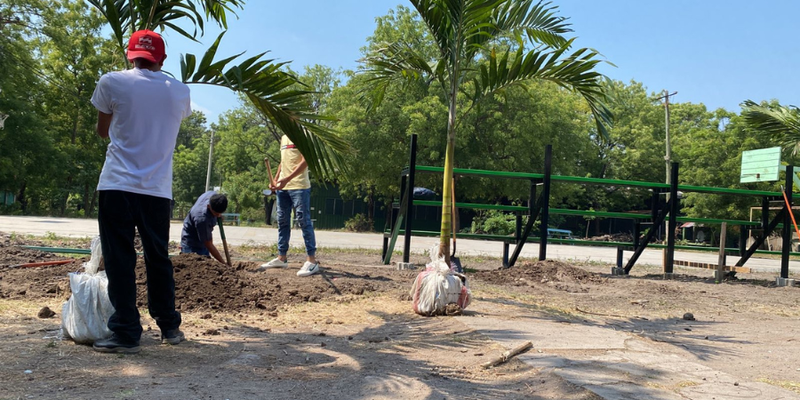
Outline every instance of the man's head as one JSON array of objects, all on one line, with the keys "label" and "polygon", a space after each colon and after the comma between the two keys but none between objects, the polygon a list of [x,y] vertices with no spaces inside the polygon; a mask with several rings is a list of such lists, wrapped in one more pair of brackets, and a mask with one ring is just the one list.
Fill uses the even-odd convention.
[{"label": "man's head", "polygon": [[127,53],[127,59],[138,64],[141,63],[161,67],[166,58],[164,41],[158,33],[148,30],[141,30],[133,33],[129,41]]},{"label": "man's head", "polygon": [[227,197],[222,194],[215,194],[210,197],[209,203],[209,209],[216,214],[221,214],[225,212],[227,208],[228,202]]}]

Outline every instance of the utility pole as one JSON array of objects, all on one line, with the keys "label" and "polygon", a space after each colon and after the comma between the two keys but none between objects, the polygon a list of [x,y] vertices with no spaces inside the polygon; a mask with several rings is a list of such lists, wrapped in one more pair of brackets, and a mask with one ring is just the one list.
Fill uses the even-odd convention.
[{"label": "utility pole", "polygon": [[214,130],[211,130],[210,147],[209,149],[208,164],[207,174],[205,186],[205,192],[208,192],[209,190],[210,181],[212,164],[212,159],[214,143]]},{"label": "utility pole", "polygon": [[666,149],[665,153],[666,177],[666,183],[670,185],[670,174],[671,166],[670,168],[671,158],[671,148],[669,128],[670,124],[669,97],[677,94],[678,92],[669,93],[668,89],[663,91],[663,96],[657,98],[656,100],[664,100],[665,110],[665,131]]},{"label": "utility pole", "polygon": [[[678,92],[669,93],[669,90],[664,90],[662,96],[655,99],[656,100],[664,100],[665,110],[665,140],[666,144],[665,155],[665,161],[666,183],[671,184],[671,147],[669,131],[670,120],[669,107],[669,97],[677,94]],[[665,201],[670,202],[670,194],[666,192],[666,196]],[[658,237],[661,238],[661,227],[659,227]],[[670,235],[674,233],[666,233]]]}]

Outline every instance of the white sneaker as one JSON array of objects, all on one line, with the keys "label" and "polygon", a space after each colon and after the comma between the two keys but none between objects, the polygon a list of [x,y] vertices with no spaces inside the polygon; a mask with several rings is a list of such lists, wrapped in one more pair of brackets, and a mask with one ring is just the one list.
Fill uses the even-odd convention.
[{"label": "white sneaker", "polygon": [[258,271],[263,271],[267,269],[274,268],[287,268],[288,266],[288,261],[283,261],[279,259],[281,258],[276,258],[266,263],[261,265],[258,269]]},{"label": "white sneaker", "polygon": [[312,275],[316,274],[320,272],[319,263],[312,263],[307,260],[298,272],[297,271],[297,276],[303,277]]}]

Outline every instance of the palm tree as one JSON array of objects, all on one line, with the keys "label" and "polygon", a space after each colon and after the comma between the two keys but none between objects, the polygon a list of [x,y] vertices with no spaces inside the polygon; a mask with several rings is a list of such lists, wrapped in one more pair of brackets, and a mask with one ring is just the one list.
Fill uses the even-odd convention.
[{"label": "palm tree", "polygon": [[599,136],[607,136],[605,125],[610,123],[611,115],[602,103],[605,97],[600,81],[601,75],[593,70],[600,61],[596,51],[584,48],[570,51],[573,41],[565,39],[562,34],[570,32],[569,25],[564,18],[556,16],[556,6],[531,0],[410,0],[435,41],[438,52],[437,60],[427,60],[407,43],[389,43],[365,59],[366,71],[372,84],[372,106],[379,104],[388,85],[397,82],[416,80],[440,85],[449,106],[443,185],[442,221],[440,235],[440,254],[449,260],[452,211],[449,202],[453,173],[455,140],[458,128],[458,107],[457,96],[460,92],[471,101],[470,109],[481,99],[510,86],[530,80],[546,80],[578,93],[585,98],[595,118]]},{"label": "palm tree", "polygon": [[[284,70],[285,63],[277,63],[270,59],[264,59],[265,52],[246,59],[237,65],[232,63],[245,53],[215,61],[216,52],[225,31],[223,31],[198,62],[198,58],[192,54],[185,54],[181,59],[181,80],[187,84],[200,84],[224,87],[244,94],[260,112],[292,140],[307,160],[310,170],[324,180],[339,178],[344,167],[340,154],[349,150],[349,146],[332,130],[316,122],[332,119],[317,115],[313,110],[310,98],[311,91],[303,89],[297,78]],[[88,0],[107,20],[121,52],[125,49],[125,36],[135,31],[143,29],[163,31],[169,29],[195,41],[202,36],[205,22],[212,22],[226,30],[228,13],[235,15],[235,10],[243,8],[244,0]],[[178,23],[187,19],[194,28],[193,32],[189,32]]]},{"label": "palm tree", "polygon": [[764,105],[760,105],[750,100],[746,100],[742,105],[742,115],[746,123],[751,127],[755,129],[766,133],[774,137],[784,149],[791,150],[792,155],[797,155],[800,150],[800,108],[793,106],[782,106],[778,105],[772,106]]}]

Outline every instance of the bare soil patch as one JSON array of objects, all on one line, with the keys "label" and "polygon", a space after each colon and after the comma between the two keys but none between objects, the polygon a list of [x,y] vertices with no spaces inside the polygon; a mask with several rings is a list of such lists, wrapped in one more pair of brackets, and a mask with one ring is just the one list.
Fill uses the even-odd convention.
[{"label": "bare soil patch", "polygon": [[[595,395],[552,374],[541,372],[515,360],[489,371],[478,366],[506,350],[452,318],[425,318],[412,313],[407,294],[416,272],[380,265],[376,254],[318,252],[323,262],[322,274],[303,278],[295,275],[302,258],[289,258],[294,268],[256,271],[260,261],[235,261],[233,268],[197,255],[179,255],[172,258],[176,282],[176,304],[183,314],[188,341],[178,346],[159,345],[159,330],[147,314],[146,280],[143,258],[137,261],[138,300],[146,330],[142,339],[143,351],[139,355],[119,356],[96,353],[89,346],[76,345],[59,337],[61,305],[69,296],[67,273],[78,271],[88,258],[75,259],[67,265],[28,268],[8,268],[11,264],[70,258],[18,247],[30,243],[20,239],[0,238],[0,322],[6,328],[0,332],[0,353],[6,361],[0,367],[0,398],[112,398],[137,399],[188,398],[271,398],[279,399],[362,398],[426,399],[431,398],[530,398],[597,399]],[[415,261],[423,263],[424,257],[415,255]]]},{"label": "bare soil patch", "polygon": [[[234,268],[190,254],[174,257],[177,303],[184,316],[183,329],[191,340],[178,346],[159,346],[157,325],[146,315],[146,280],[142,259],[137,266],[137,280],[145,330],[142,354],[131,356],[109,356],[58,338],[62,303],[70,296],[66,274],[79,270],[84,258],[65,265],[24,269],[7,267],[22,262],[67,259],[62,255],[20,249],[23,240],[0,235],[0,351],[0,398],[261,398],[466,398],[597,399],[594,394],[514,359],[494,369],[484,370],[478,366],[506,350],[451,317],[426,318],[412,314],[407,292],[416,273],[381,265],[377,253],[319,250],[324,273],[305,278],[295,276],[303,258],[292,254],[289,268],[256,272],[257,265],[273,256],[267,249],[234,249]],[[609,276],[610,265],[522,260],[516,268],[500,269],[500,259],[462,257],[478,309],[605,327],[664,344],[672,352],[745,380],[760,381],[790,389],[799,387],[800,353],[784,350],[792,345],[799,330],[800,300],[796,287],[776,288],[773,274],[745,274],[716,285],[709,270],[678,268],[673,279],[664,279],[656,266],[636,266],[629,277]],[[465,318],[480,318],[481,312],[466,309]],[[415,254],[411,261],[423,266],[427,257]],[[49,317],[38,317],[46,306],[56,314]],[[687,312],[694,314],[694,322],[681,318]]]},{"label": "bare soil patch", "polygon": [[522,262],[513,268],[477,271],[472,277],[494,285],[511,286],[532,286],[536,284],[544,285],[569,292],[588,292],[587,284],[601,285],[607,282],[606,278],[601,275],[589,272],[582,268],[557,260],[546,260],[533,262]]}]

